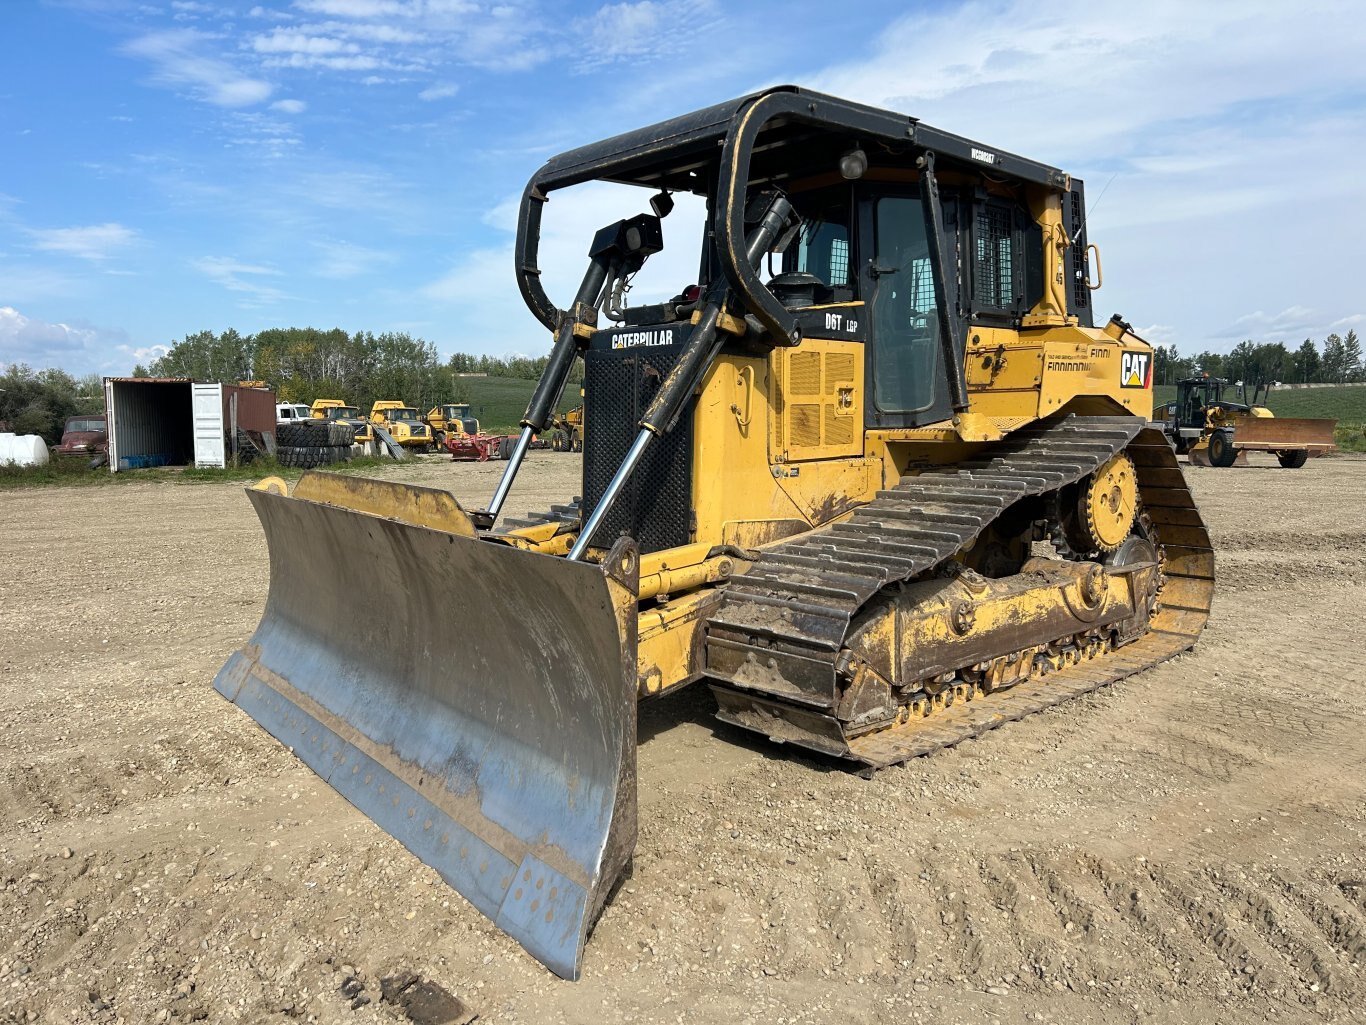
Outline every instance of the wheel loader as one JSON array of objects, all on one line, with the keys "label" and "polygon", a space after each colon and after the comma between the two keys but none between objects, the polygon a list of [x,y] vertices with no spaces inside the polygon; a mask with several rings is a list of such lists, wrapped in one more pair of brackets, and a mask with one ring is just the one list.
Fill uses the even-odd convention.
[{"label": "wheel loader", "polygon": [[1225,396],[1232,389],[1229,380],[1210,377],[1206,374],[1177,382],[1177,399],[1155,411],[1155,419],[1167,434],[1178,453],[1187,455],[1192,463],[1220,467],[1246,464],[1246,451],[1273,452],[1282,468],[1297,469],[1303,466],[1309,457],[1326,455],[1334,448],[1336,421],[1331,419],[1278,418],[1258,399],[1269,396],[1269,387],[1257,384],[1249,401],[1241,401]]},{"label": "wheel loader", "polygon": [[[883,110],[794,87],[776,87],[557,155],[532,175],[520,202],[514,271],[527,306],[554,341],[501,478],[485,509],[465,510],[444,490],[317,473],[248,490],[269,544],[271,585],[260,627],[220,671],[214,685],[558,975],[578,978],[589,932],[628,866],[636,840],[637,702],[697,684],[716,696],[719,742],[748,730],[805,755],[865,773],[943,748],[1146,669],[1193,646],[1209,615],[1214,563],[1209,537],[1166,438],[1150,424],[1152,350],[1119,316],[1094,327],[1082,182],[1063,171]],[[545,292],[537,260],[543,209],[559,191],[596,180],[638,186],[650,204],[595,233],[577,292],[561,306]],[[585,437],[580,495],[524,520],[501,516],[531,440],[550,423],[577,360],[584,360]],[[627,307],[623,287],[664,244],[664,222],[680,192],[706,199],[706,230],[675,244],[700,247],[697,276],[668,301]],[[497,630],[456,631],[429,616],[455,594],[464,606],[496,611]],[[339,597],[364,590],[391,614],[355,623]]]}]

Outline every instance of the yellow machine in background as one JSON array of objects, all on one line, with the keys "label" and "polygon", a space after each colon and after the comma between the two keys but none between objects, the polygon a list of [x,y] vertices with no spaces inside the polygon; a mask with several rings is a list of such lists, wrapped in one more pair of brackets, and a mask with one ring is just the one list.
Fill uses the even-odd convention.
[{"label": "yellow machine in background", "polygon": [[314,419],[322,419],[343,422],[353,427],[355,431],[355,443],[362,444],[373,441],[373,432],[370,421],[358,407],[349,405],[338,399],[318,399],[311,404],[311,414]]},{"label": "yellow machine in background", "polygon": [[[1214,583],[1211,544],[1167,439],[1150,425],[1152,349],[1118,317],[1094,327],[1082,185],[1061,170],[943,132],[906,116],[784,86],[555,156],[527,183],[514,263],[526,304],[556,340],[488,508],[467,514],[445,491],[309,473],[291,494],[249,491],[270,543],[272,588],[259,629],[214,684],[553,970],[577,978],[588,933],[630,858],[636,839],[636,701],[699,682],[712,689],[722,721],[866,772],[932,751],[1135,673],[1192,646],[1206,622]],[[652,210],[608,224],[593,237],[579,292],[562,308],[545,295],[537,263],[542,206],[553,192],[594,180],[644,187]],[[584,363],[583,496],[519,522],[499,518],[531,440],[548,427],[578,359]],[[705,196],[709,213],[697,281],[666,301],[627,309],[624,287],[662,245],[675,191]],[[337,632],[330,597],[364,592],[390,613]],[[493,629],[450,630],[428,611],[457,604],[486,613]]]},{"label": "yellow machine in background", "polygon": [[448,436],[475,436],[481,433],[478,419],[472,416],[470,404],[466,403],[448,403],[432,407],[422,421],[432,430],[434,443],[438,446],[444,446]]},{"label": "yellow machine in background", "polygon": [[417,409],[400,401],[387,400],[374,402],[370,417],[371,423],[379,426],[390,434],[396,444],[406,448],[430,451],[435,447],[432,428],[420,419]]},{"label": "yellow machine in background", "polygon": [[1263,451],[1275,454],[1282,467],[1294,469],[1302,467],[1309,457],[1327,454],[1334,448],[1336,421],[1331,419],[1279,418],[1258,401],[1263,389],[1269,394],[1269,386],[1254,387],[1250,401],[1235,400],[1224,395],[1232,388],[1227,380],[1203,375],[1179,381],[1177,399],[1158,409],[1154,416],[1179,453],[1188,455],[1191,463],[1221,467],[1246,464],[1246,451]]},{"label": "yellow machine in background", "polygon": [[555,451],[577,452],[582,451],[584,430],[584,406],[581,404],[557,415],[552,420],[551,448]]}]

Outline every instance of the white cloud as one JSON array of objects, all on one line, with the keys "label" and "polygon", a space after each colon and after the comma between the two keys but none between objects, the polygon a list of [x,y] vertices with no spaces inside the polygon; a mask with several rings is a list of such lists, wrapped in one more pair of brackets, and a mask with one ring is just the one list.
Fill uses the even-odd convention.
[{"label": "white cloud", "polygon": [[137,239],[136,232],[118,223],[109,222],[105,224],[52,229],[29,229],[28,233],[34,240],[34,247],[44,251],[61,253],[95,261],[107,259],[114,251],[127,247]]},{"label": "white cloud", "polygon": [[264,277],[268,278],[282,276],[280,271],[267,266],[244,263],[229,257],[204,257],[193,261],[193,265],[213,282],[230,291],[243,293],[261,302],[276,302],[289,297],[282,291],[257,279]]},{"label": "white cloud", "polygon": [[333,20],[321,23],[315,26],[303,26],[309,30],[313,30],[381,43],[409,44],[426,42],[429,37],[423,32],[391,24],[370,22],[350,22]]},{"label": "white cloud", "polygon": [[459,85],[452,83],[444,83],[434,85],[424,89],[418,93],[418,99],[425,101],[433,101],[453,97],[459,92]]},{"label": "white cloud", "polygon": [[[513,238],[520,194],[495,205],[484,217],[485,223],[505,233],[506,244],[465,252],[448,271],[418,289],[424,299],[450,307],[456,317],[450,323],[461,339],[478,339],[479,349],[501,353],[515,348],[544,352],[536,343],[550,344],[545,330],[527,313],[514,276]],[[554,193],[544,212],[539,257],[543,284],[550,299],[562,308],[570,302],[588,265],[586,253],[594,231],[618,219],[648,211],[649,190],[606,183],[594,183]],[[695,282],[706,211],[701,198],[677,193],[675,209],[664,222],[665,250],[649,258],[627,297],[630,306],[668,299]],[[456,341],[455,346],[469,349],[470,341]]]},{"label": "white cloud", "polygon": [[576,42],[576,61],[581,68],[614,62],[636,62],[653,59],[678,48],[678,27],[686,25],[690,33],[706,31],[707,26],[701,18],[715,9],[711,0],[639,0],[639,2],[606,3],[591,15],[575,20],[572,33]]},{"label": "white cloud", "polygon": [[126,354],[133,363],[147,364],[161,358],[169,352],[170,347],[166,345],[155,344],[148,346],[139,347],[127,346],[117,346],[118,350]]},{"label": "white cloud", "polygon": [[[534,66],[549,57],[549,47],[530,43],[537,38],[551,39],[557,31],[546,14],[516,2],[484,5],[463,0],[296,0],[292,8],[299,13],[323,16],[317,23],[295,25],[296,32],[310,36],[364,43],[361,53],[370,63],[307,62],[294,58],[287,63],[269,62],[270,67],[320,67],[335,71],[368,70],[381,67],[428,73],[445,63],[460,62],[497,69],[522,69]],[[315,53],[319,59],[329,54]]]},{"label": "white cloud", "polygon": [[78,374],[93,369],[108,369],[111,365],[111,354],[128,343],[127,333],[120,329],[101,328],[80,320],[69,322],[51,322],[22,314],[13,306],[0,306],[0,364],[23,363],[38,368],[59,366]]},{"label": "white cloud", "polygon": [[332,16],[356,18],[373,18],[407,13],[411,8],[398,0],[296,0],[294,7],[307,12]]},{"label": "white cloud", "polygon": [[[1091,0],[1060,0],[1043,6],[1021,0],[979,2],[952,10],[912,14],[893,22],[882,34],[873,54],[816,72],[812,86],[843,96],[905,111],[941,127],[1046,159],[1050,147],[1053,158],[1098,159],[1109,142],[1121,136],[1140,156],[1172,147],[1168,131],[1133,137],[1134,126],[1181,122],[1228,113],[1230,105],[1334,85],[1343,91],[1366,82],[1366,69],[1350,58],[1361,48],[1361,29],[1348,29],[1353,4],[1333,0],[1286,5],[1278,0],[1251,0],[1236,7],[1157,0],[1144,5],[1095,3]],[[1041,139],[1027,110],[1052,112],[1057,130]],[[1059,73],[1065,69],[1069,88],[1059,88]],[[1218,161],[1218,154],[1201,153],[1195,159]]]},{"label": "white cloud", "polygon": [[331,56],[300,52],[293,52],[287,56],[270,58],[262,62],[265,66],[273,68],[289,68],[298,69],[323,68],[340,71],[372,70],[385,66],[378,58],[362,55]]},{"label": "white cloud", "polygon": [[155,69],[155,80],[164,84],[189,87],[199,98],[214,105],[233,108],[252,105],[265,101],[275,89],[271,83],[242,74],[224,60],[203,54],[200,50],[211,38],[204,33],[185,29],[150,33],[131,41],[122,48],[124,53],[151,61]]},{"label": "white cloud", "polygon": [[356,53],[361,49],[356,44],[325,36],[311,35],[304,32],[276,28],[270,35],[256,35],[251,41],[252,49],[258,53],[295,53],[317,55]]},{"label": "white cloud", "polygon": [[[222,145],[251,153],[262,158],[277,158],[284,154],[295,152],[302,142],[293,124],[286,119],[268,113],[255,111],[232,111],[225,116],[220,127]],[[298,113],[291,106],[302,101],[285,100],[272,105],[271,109],[284,114]]]},{"label": "white cloud", "polygon": [[1273,314],[1260,310],[1240,316],[1219,333],[1224,337],[1242,339],[1248,338],[1261,339],[1271,336],[1293,335],[1308,330],[1312,330],[1323,323],[1323,318],[1319,311],[1299,305],[1294,305]]},{"label": "white cloud", "polygon": [[35,362],[43,366],[52,365],[56,360],[42,359],[34,360],[33,355],[50,352],[55,355],[84,347],[95,336],[92,331],[60,323],[52,323],[27,317],[11,306],[0,306],[0,363]]},{"label": "white cloud", "polygon": [[270,109],[279,111],[288,114],[299,114],[304,112],[307,108],[307,104],[303,101],[296,99],[285,99],[274,102],[270,105]]},{"label": "white cloud", "polygon": [[394,254],[342,241],[319,241],[312,243],[319,254],[318,262],[314,269],[317,276],[334,279],[351,279],[371,272],[378,266],[393,262],[396,258]]}]

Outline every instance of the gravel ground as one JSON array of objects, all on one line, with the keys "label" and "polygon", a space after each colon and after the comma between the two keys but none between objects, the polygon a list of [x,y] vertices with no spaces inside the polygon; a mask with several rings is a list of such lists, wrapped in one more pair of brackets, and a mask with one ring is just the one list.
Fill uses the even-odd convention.
[{"label": "gravel ground", "polygon": [[[1366,717],[1357,698],[1366,675],[1359,614],[1366,603],[1366,459],[1337,457],[1285,472],[1271,465],[1188,471],[1219,548],[1215,615],[1197,650],[1127,682],[866,781],[712,723],[707,694],[694,690],[641,706],[640,840],[633,872],[592,936],[581,983],[556,980],[210,687],[217,668],[253,631],[264,604],[268,565],[260,530],[239,485],[161,483],[1,492],[0,653],[0,1022],[407,1022],[399,998],[383,999],[380,980],[411,971],[460,999],[481,1022],[1209,1022],[1366,1021]],[[509,512],[543,507],[577,493],[578,456],[542,453],[522,473]],[[464,502],[482,505],[501,467],[432,460],[390,472],[451,488]]]}]

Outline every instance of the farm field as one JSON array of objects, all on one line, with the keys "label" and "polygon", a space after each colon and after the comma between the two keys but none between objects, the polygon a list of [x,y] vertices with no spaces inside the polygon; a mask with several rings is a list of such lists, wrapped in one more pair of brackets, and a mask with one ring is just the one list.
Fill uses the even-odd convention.
[{"label": "farm field", "polygon": [[[1333,419],[1338,420],[1337,441],[1340,448],[1349,451],[1366,451],[1366,440],[1363,436],[1363,430],[1366,426],[1366,387],[1337,386],[1297,389],[1274,389],[1267,400],[1268,407],[1276,416]],[[1154,386],[1154,406],[1159,406],[1176,399],[1176,386]]]},{"label": "farm field", "polygon": [[[465,387],[473,415],[479,419],[482,430],[489,433],[516,433],[536,383],[532,380],[502,377],[461,378],[460,384]],[[566,388],[559,406],[560,412],[581,404],[578,385],[571,385]]]},{"label": "farm field", "polygon": [[[130,482],[108,487],[0,491],[7,541],[0,554],[0,1022],[407,1023],[379,980],[410,970],[438,983],[486,1022],[1056,1022],[1140,1023],[1355,1022],[1366,1004],[1366,720],[1358,692],[1366,671],[1358,621],[1366,598],[1366,457],[1319,458],[1292,472],[1259,455],[1249,468],[1187,470],[1215,540],[1219,581],[1212,621],[1195,651],[1113,687],[864,781],[819,760],[752,740],[712,720],[709,695],[697,689],[641,706],[640,835],[634,869],[591,937],[581,983],[558,981],[210,687],[217,668],[253,631],[264,605],[268,566],[260,528],[239,483]],[[458,464],[432,457],[369,472],[447,488],[475,507],[492,491],[502,464]],[[576,494],[579,456],[536,452],[513,489],[512,516]],[[463,628],[438,609],[433,629]]]}]

